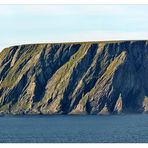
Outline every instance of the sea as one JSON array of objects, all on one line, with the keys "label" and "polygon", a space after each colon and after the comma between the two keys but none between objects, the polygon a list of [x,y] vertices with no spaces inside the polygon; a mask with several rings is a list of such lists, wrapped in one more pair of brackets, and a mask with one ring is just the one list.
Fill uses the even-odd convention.
[{"label": "sea", "polygon": [[97,115],[52,115],[48,116],[42,115],[32,116],[34,115],[11,116],[0,116],[0,143],[148,143],[148,114],[131,114],[129,115],[103,115],[105,116]]}]

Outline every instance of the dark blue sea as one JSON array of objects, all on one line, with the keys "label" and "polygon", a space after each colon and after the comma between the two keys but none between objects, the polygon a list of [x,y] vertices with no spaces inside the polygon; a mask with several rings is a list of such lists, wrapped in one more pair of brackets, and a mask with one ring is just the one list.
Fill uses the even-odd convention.
[{"label": "dark blue sea", "polygon": [[0,117],[0,142],[3,143],[138,143],[148,143],[148,115],[143,114],[141,115],[121,115],[99,116],[94,115],[78,116],[61,115],[47,116],[6,116]]}]

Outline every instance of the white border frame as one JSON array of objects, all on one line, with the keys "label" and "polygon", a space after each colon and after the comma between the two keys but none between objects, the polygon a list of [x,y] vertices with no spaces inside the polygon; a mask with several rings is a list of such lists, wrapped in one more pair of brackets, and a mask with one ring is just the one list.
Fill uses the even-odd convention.
[{"label": "white border frame", "polygon": [[[0,0],[0,4],[148,4],[148,0],[51,0],[53,1],[49,0]],[[109,148],[107,147],[120,148],[118,147],[122,148],[134,146],[134,148],[138,148],[140,147],[147,148],[147,144],[98,144],[100,145],[96,144],[91,145],[89,144],[32,144],[0,144],[0,147],[6,147],[17,148],[30,148],[28,147],[33,148],[31,147],[42,148],[40,147],[44,146],[44,148],[54,147],[67,148],[73,148],[78,147],[91,148],[89,147],[93,146],[93,148],[98,148],[98,146],[103,147]]]},{"label": "white border frame", "polygon": [[148,4],[148,0],[0,0],[0,4]]}]

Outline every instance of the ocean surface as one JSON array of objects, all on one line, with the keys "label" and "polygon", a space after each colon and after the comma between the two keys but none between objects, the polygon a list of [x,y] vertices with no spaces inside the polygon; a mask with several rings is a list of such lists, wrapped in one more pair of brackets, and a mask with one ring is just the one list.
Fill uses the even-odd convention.
[{"label": "ocean surface", "polygon": [[144,114],[139,115],[121,115],[99,116],[94,115],[78,116],[61,115],[45,116],[6,116],[0,117],[0,142],[3,143],[138,143],[148,143],[148,115]]}]

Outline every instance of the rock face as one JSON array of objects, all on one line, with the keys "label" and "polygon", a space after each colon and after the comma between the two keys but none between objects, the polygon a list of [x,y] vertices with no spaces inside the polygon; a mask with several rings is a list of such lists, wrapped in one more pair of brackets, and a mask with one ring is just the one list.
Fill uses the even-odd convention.
[{"label": "rock face", "polygon": [[4,49],[0,54],[0,113],[7,114],[100,114],[125,113],[137,113],[148,112],[148,41],[114,41],[108,42],[95,42],[73,43],[38,44],[16,46]]}]

